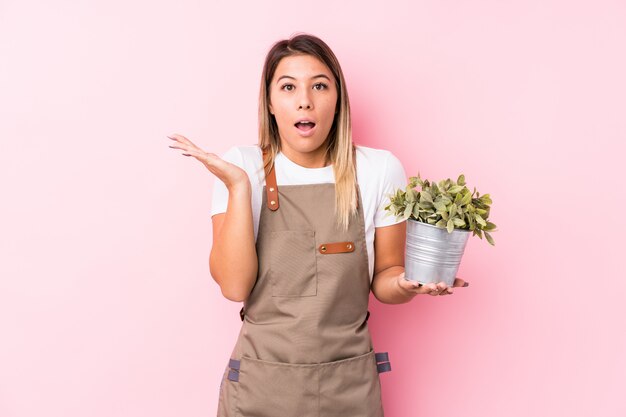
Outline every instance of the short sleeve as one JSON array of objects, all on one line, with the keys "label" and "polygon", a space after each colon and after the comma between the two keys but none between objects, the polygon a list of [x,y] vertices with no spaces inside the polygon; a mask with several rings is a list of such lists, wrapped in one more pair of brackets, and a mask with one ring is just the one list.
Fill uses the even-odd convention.
[{"label": "short sleeve", "polygon": [[[214,176],[214,182],[212,199],[211,210],[211,216],[217,214],[226,212],[227,208],[229,193],[224,183],[216,176]],[[224,160],[234,164],[243,169],[243,158],[240,151],[237,147],[232,147],[222,155],[220,157]]]},{"label": "short sleeve", "polygon": [[379,202],[376,213],[374,217],[374,227],[382,227],[397,224],[405,220],[397,220],[395,215],[384,209],[390,203],[388,194],[393,194],[399,189],[405,189],[408,184],[408,180],[403,166],[401,162],[393,153],[389,152],[386,159],[385,167],[383,173],[382,185],[379,197]]}]

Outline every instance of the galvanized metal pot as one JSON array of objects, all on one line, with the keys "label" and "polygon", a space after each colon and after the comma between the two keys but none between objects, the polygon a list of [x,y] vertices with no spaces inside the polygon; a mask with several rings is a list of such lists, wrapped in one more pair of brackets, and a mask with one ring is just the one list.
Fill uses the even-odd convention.
[{"label": "galvanized metal pot", "polygon": [[453,285],[467,241],[472,231],[465,229],[454,229],[451,234],[445,229],[409,218],[407,222],[405,257],[405,278],[422,283],[436,283],[443,281],[449,286]]}]

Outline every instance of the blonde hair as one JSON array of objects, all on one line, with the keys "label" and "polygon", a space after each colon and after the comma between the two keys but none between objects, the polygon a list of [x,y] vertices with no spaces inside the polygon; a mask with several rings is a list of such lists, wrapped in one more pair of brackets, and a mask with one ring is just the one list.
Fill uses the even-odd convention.
[{"label": "blonde hair", "polygon": [[260,85],[259,104],[259,137],[258,144],[262,151],[266,151],[263,162],[264,171],[267,176],[274,164],[276,155],[281,149],[280,138],[276,121],[269,111],[269,86],[279,63],[282,58],[295,55],[310,55],[318,59],[328,67],[334,76],[338,93],[336,113],[326,142],[327,146],[325,151],[326,163],[332,163],[335,177],[335,218],[337,226],[347,231],[352,216],[357,216],[357,203],[356,148],[352,141],[350,106],[345,80],[338,60],[327,44],[313,35],[301,33],[275,43],[268,52],[264,63]]}]

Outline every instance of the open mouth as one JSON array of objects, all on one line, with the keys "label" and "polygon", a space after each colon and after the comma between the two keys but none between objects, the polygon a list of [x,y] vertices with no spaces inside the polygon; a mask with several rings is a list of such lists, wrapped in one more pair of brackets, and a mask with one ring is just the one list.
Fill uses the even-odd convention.
[{"label": "open mouth", "polygon": [[300,130],[303,131],[308,131],[312,129],[315,125],[315,123],[311,122],[299,122],[294,125]]}]

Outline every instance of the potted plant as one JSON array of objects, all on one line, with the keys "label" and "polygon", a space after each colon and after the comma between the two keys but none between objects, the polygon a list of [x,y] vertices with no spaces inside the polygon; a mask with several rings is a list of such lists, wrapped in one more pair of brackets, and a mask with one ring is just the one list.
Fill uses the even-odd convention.
[{"label": "potted plant", "polygon": [[[450,178],[437,182],[421,179],[419,173],[417,177],[410,177],[405,190],[399,189],[393,194],[388,195],[390,202],[385,208],[388,212],[386,216],[393,214],[408,221],[407,226],[405,257],[405,278],[423,283],[436,283],[442,281],[452,287],[470,233],[486,239],[493,247],[495,243],[490,233],[496,230],[496,225],[488,220],[492,201],[488,193],[480,196],[475,187],[472,193],[467,187],[462,173],[454,183]],[[414,188],[418,185],[422,188],[418,191]]]}]

